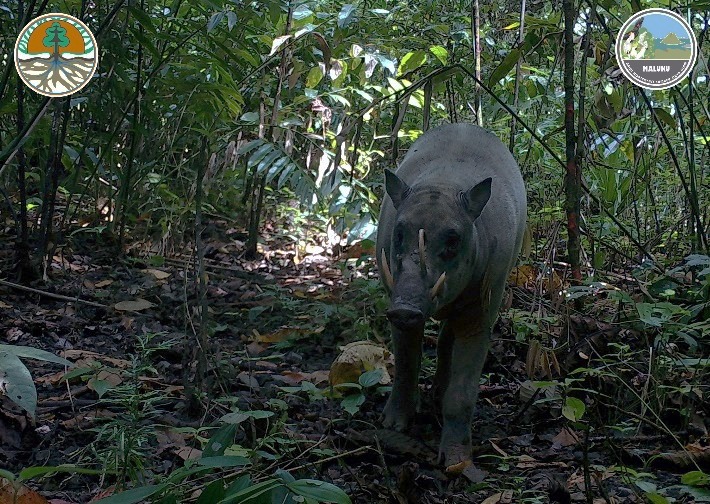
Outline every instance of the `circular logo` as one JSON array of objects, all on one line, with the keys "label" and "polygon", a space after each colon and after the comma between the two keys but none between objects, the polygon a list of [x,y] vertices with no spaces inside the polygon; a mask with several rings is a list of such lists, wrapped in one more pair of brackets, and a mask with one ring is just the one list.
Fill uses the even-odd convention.
[{"label": "circular logo", "polygon": [[98,52],[95,38],[86,25],[78,19],[62,13],[50,13],[35,18],[22,29],[15,44],[14,56],[16,68],[20,77],[26,85],[39,94],[51,97],[60,97],[72,94],[83,88],[90,80],[98,65]]},{"label": "circular logo", "polygon": [[618,65],[626,77],[635,84],[646,89],[667,89],[685,79],[692,69],[696,61],[698,50],[696,38],[688,23],[679,15],[667,9],[654,8],[641,11],[635,14],[625,22],[617,36],[615,50]]}]

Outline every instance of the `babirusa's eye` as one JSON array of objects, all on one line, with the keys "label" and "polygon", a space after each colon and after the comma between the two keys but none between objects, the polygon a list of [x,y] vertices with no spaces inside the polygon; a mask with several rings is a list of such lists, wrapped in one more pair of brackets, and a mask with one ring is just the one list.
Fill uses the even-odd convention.
[{"label": "babirusa's eye", "polygon": [[460,245],[461,239],[458,233],[451,231],[445,235],[444,240],[444,246],[442,251],[440,255],[443,260],[450,260],[456,256]]},{"label": "babirusa's eye", "polygon": [[394,242],[395,246],[399,246],[402,244],[403,240],[403,230],[401,226],[397,226],[395,230],[394,237]]},{"label": "babirusa's eye", "polygon": [[447,248],[454,249],[458,248],[460,241],[460,239],[458,235],[449,235],[446,240],[445,245]]}]

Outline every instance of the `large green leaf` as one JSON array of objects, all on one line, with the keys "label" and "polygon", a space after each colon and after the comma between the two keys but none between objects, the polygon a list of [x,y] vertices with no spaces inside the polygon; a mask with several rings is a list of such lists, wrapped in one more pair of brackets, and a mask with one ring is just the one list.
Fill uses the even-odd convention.
[{"label": "large green leaf", "polygon": [[313,499],[317,502],[344,504],[351,504],[351,500],[344,491],[333,484],[317,480],[309,479],[301,479],[285,485],[293,492],[309,499]]},{"label": "large green leaf", "polygon": [[96,502],[95,504],[137,504],[143,501],[149,497],[161,491],[165,488],[165,485],[150,485],[125,491],[102,499]]},{"label": "large green leaf", "polygon": [[227,448],[233,443],[238,426],[237,424],[225,424],[212,434],[203,452],[203,457],[208,458],[216,456],[222,456]]},{"label": "large green leaf", "polygon": [[493,72],[489,80],[489,86],[493,86],[506,76],[515,65],[520,57],[520,51],[517,49],[512,49],[508,54]]},{"label": "large green leaf", "polygon": [[401,60],[397,71],[397,75],[400,76],[408,73],[415,70],[421,66],[426,62],[427,58],[426,52],[422,50],[407,53]]},{"label": "large green leaf", "polygon": [[355,21],[356,6],[352,4],[345,4],[341,9],[338,15],[337,23],[339,28],[347,28],[351,23]]},{"label": "large green leaf", "polygon": [[20,357],[50,362],[66,366],[73,366],[73,363],[63,358],[46,351],[32,347],[0,344],[0,352],[6,352]]},{"label": "large green leaf", "polygon": [[0,350],[0,390],[4,390],[9,399],[25,410],[34,418],[35,415],[37,400],[37,393],[30,372],[17,356],[6,351]]},{"label": "large green leaf", "polygon": [[448,51],[444,46],[436,45],[429,48],[433,55],[443,64],[441,65],[446,65],[448,60]]},{"label": "large green leaf", "polygon": [[283,485],[283,484],[280,480],[270,479],[249,487],[227,496],[217,504],[247,503],[254,499]]}]

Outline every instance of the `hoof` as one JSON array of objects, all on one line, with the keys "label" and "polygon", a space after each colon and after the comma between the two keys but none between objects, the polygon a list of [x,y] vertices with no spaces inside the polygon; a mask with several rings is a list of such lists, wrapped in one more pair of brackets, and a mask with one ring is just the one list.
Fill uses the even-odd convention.
[{"label": "hoof", "polygon": [[405,431],[409,426],[415,412],[404,408],[394,406],[391,401],[388,401],[380,418],[382,423],[385,428],[401,432]]},{"label": "hoof", "polygon": [[439,463],[444,465],[447,469],[451,467],[466,463],[471,461],[471,447],[461,444],[452,444],[447,446],[440,446],[438,459]]}]

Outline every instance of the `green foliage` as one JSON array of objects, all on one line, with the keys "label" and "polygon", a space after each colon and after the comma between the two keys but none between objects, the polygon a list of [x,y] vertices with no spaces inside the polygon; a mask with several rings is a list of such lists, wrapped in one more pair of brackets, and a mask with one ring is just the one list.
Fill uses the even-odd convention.
[{"label": "green foliage", "polygon": [[32,359],[60,364],[69,367],[73,366],[72,362],[48,352],[31,347],[0,344],[0,388],[9,399],[22,408],[34,418],[37,401],[37,392],[30,372],[19,358]]},{"label": "green foliage", "polygon": [[374,391],[381,394],[389,391],[390,387],[377,387],[384,373],[383,369],[378,368],[364,372],[359,376],[358,383],[344,383],[337,386],[338,391],[346,394],[341,403],[342,408],[352,416],[359,411],[361,405],[365,402],[368,391]]}]

